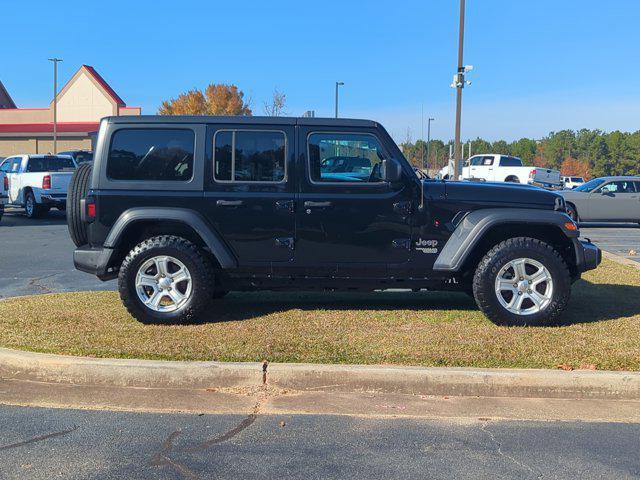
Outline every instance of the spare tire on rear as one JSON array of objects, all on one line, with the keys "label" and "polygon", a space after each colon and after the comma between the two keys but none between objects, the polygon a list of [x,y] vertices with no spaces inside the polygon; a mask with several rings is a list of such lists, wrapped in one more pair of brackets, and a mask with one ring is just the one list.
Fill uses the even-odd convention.
[{"label": "spare tire on rear", "polygon": [[82,163],[76,170],[70,182],[67,199],[67,220],[68,228],[71,238],[75,245],[79,247],[88,243],[88,225],[81,218],[81,199],[85,198],[88,193],[92,169],[92,164],[86,163]]}]

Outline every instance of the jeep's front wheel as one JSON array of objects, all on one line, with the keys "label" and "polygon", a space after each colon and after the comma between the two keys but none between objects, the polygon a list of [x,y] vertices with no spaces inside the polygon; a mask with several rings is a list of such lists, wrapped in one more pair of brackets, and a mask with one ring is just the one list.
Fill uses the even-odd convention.
[{"label": "jeep's front wheel", "polygon": [[553,247],[537,239],[521,237],[506,240],[497,245],[487,253],[478,266],[474,275],[473,286],[474,296],[479,307],[486,316],[496,324],[524,326],[542,326],[555,324],[565,309],[569,300],[571,280],[569,271],[562,257]]},{"label": "jeep's front wheel", "polygon": [[214,284],[212,268],[209,261],[194,244],[182,238],[174,236],[159,236],[145,240],[131,250],[122,264],[119,274],[119,291],[122,302],[132,316],[142,323],[177,324],[196,320],[210,302]]}]

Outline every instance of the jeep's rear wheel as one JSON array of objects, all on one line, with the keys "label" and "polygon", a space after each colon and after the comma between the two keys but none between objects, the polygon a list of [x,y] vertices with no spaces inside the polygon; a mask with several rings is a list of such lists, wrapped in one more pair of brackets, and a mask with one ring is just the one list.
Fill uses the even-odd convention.
[{"label": "jeep's rear wheel", "polygon": [[526,326],[541,326],[555,324],[565,309],[569,299],[571,280],[569,270],[559,253],[551,246],[537,239],[521,237],[504,240],[488,252],[477,267],[474,277],[473,289],[477,304],[486,316],[496,324]]},{"label": "jeep's rear wheel", "polygon": [[123,262],[119,274],[119,293],[125,307],[137,320],[143,323],[178,324],[197,320],[211,300],[214,283],[213,271],[210,263],[197,246],[181,237],[171,236],[158,236],[146,240],[134,247]]}]

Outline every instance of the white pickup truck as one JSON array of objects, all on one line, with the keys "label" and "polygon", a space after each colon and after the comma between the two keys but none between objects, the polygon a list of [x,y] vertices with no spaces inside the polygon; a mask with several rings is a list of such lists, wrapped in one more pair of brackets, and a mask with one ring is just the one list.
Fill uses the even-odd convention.
[{"label": "white pickup truck", "polygon": [[76,164],[72,158],[67,156],[39,155],[16,155],[4,159],[0,165],[0,171],[6,175],[8,190],[8,204],[12,206],[24,207],[26,215],[30,218],[34,218],[46,213],[53,207],[63,210],[66,208],[67,190],[71,178],[76,168]]},{"label": "white pickup truck", "polygon": [[4,213],[4,208],[8,201],[8,177],[4,172],[0,171],[0,221]]},{"label": "white pickup truck", "polygon": [[[471,157],[465,162],[465,166],[463,167],[462,178],[466,180],[476,181],[497,182],[508,182],[537,185],[552,188],[561,188],[562,184],[559,171],[546,168],[531,166],[524,166],[520,158],[511,156],[495,154],[479,154]],[[444,167],[439,174],[442,178],[449,178],[448,173],[448,167]]]}]

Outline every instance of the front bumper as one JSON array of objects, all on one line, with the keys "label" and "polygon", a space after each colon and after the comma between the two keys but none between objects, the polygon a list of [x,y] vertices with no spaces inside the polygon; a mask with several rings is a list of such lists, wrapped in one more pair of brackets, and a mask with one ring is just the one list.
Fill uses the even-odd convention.
[{"label": "front bumper", "polygon": [[579,273],[595,269],[602,262],[602,252],[598,247],[587,240],[583,240],[573,239],[576,258],[576,266]]},{"label": "front bumper", "polygon": [[109,266],[114,250],[107,248],[92,248],[88,246],[83,246],[76,249],[73,255],[74,265],[76,269],[97,276],[100,280],[105,281],[116,278],[118,274],[117,268]]}]

